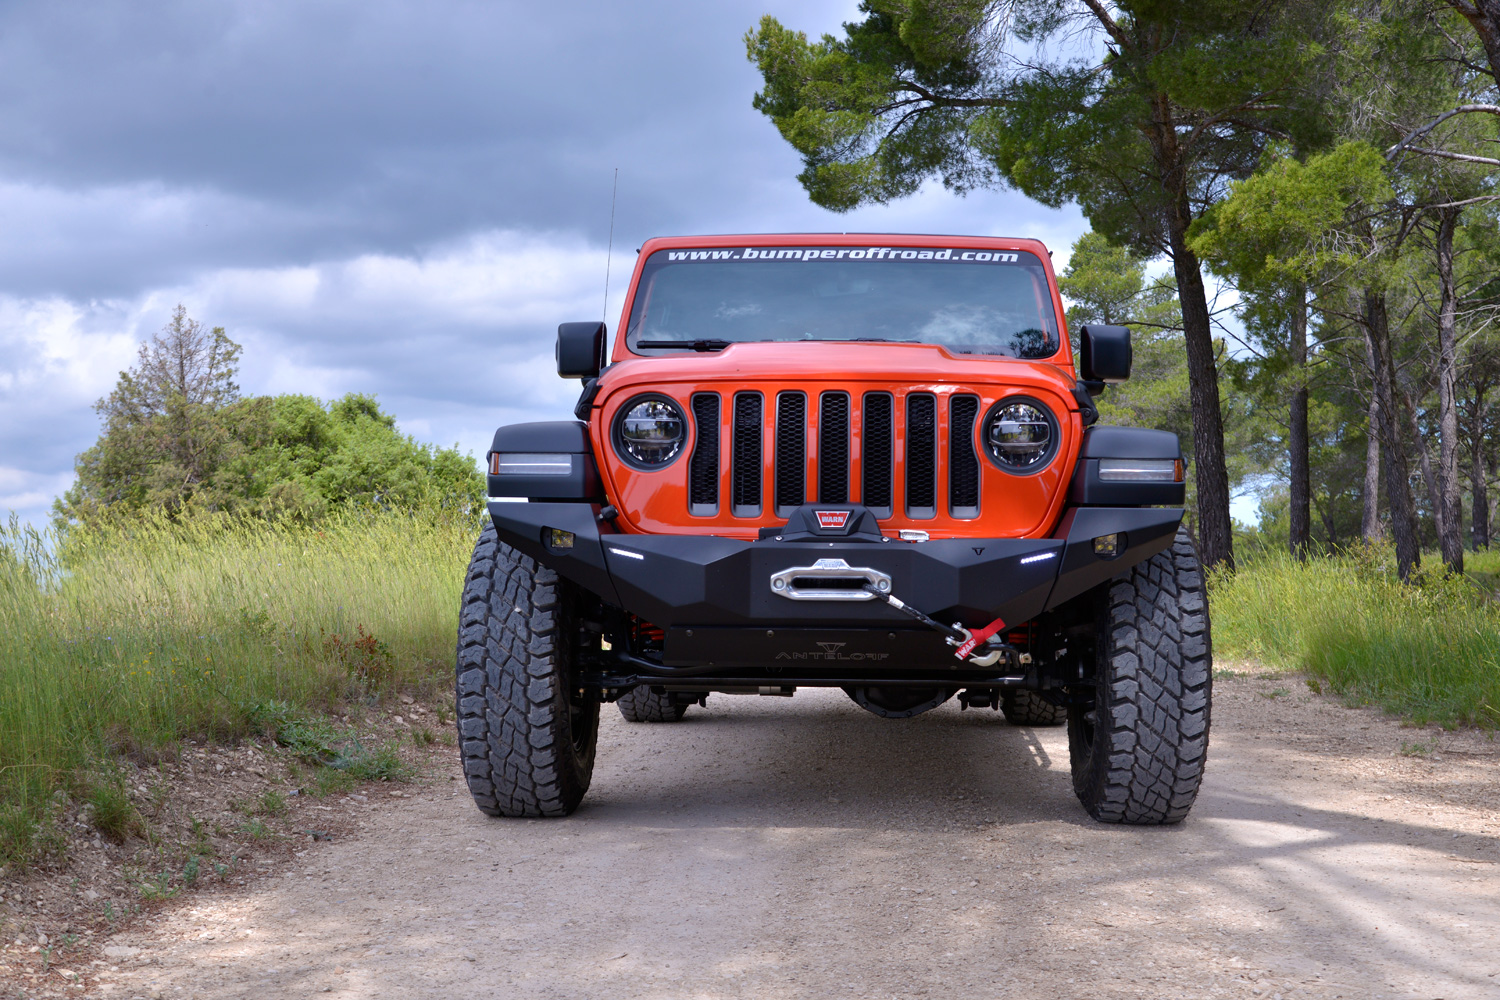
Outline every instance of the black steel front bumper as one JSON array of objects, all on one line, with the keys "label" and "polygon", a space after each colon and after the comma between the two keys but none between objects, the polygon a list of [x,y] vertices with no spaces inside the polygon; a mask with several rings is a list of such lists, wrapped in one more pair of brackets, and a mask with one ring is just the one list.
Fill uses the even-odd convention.
[{"label": "black steel front bumper", "polygon": [[[1068,510],[1051,537],[1033,539],[869,540],[742,540],[702,535],[646,535],[617,533],[597,519],[597,506],[574,502],[490,502],[488,509],[501,539],[604,600],[668,631],[666,662],[703,662],[706,650],[717,648],[721,664],[728,651],[712,635],[776,629],[888,633],[910,629],[911,621],[882,601],[791,599],[773,589],[772,578],[788,569],[811,566],[821,559],[842,559],[851,567],[889,576],[891,593],[934,618],[975,628],[999,618],[1010,624],[1024,623],[1168,548],[1184,513],[1181,509],[1088,507]],[[1107,560],[1095,554],[1094,538],[1112,534],[1122,535],[1119,554]],[[761,652],[744,651],[746,659],[763,660]]]}]

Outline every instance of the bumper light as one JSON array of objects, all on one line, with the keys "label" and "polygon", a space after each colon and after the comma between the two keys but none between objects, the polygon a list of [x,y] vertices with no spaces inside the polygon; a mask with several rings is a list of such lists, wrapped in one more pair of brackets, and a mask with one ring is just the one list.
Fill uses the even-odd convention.
[{"label": "bumper light", "polygon": [[574,546],[575,536],[573,532],[553,528],[549,530],[549,546],[553,549],[572,549]]},{"label": "bumper light", "polygon": [[567,454],[502,453],[491,454],[490,473],[496,475],[535,476],[568,476],[572,470],[572,456]]},{"label": "bumper light", "polygon": [[1182,460],[1160,459],[1099,459],[1099,480],[1113,482],[1155,482],[1170,483],[1183,481]]},{"label": "bumper light", "polygon": [[1093,539],[1093,547],[1095,555],[1103,559],[1112,559],[1118,556],[1124,547],[1124,537],[1122,533],[1111,533],[1106,535],[1098,536]]}]

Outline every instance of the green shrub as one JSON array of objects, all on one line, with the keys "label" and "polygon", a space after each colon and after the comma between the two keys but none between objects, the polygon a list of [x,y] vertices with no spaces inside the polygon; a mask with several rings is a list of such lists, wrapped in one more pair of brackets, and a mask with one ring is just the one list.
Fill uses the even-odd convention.
[{"label": "green shrub", "polygon": [[356,783],[355,777],[346,771],[329,768],[322,768],[315,773],[311,786],[303,790],[317,799],[330,795],[346,793],[352,790]]},{"label": "green shrub", "polygon": [[395,742],[388,742],[373,750],[365,748],[357,739],[351,739],[341,751],[339,756],[329,764],[331,768],[345,772],[353,779],[363,781],[371,780],[406,781],[413,775],[413,769],[400,757]]},{"label": "green shrub", "polygon": [[255,811],[261,815],[278,816],[283,815],[287,810],[286,796],[281,792],[275,789],[265,789],[255,806]]},{"label": "green shrub", "polygon": [[131,835],[141,831],[140,816],[131,800],[123,777],[114,771],[95,776],[89,783],[84,797],[89,806],[92,825],[101,835],[115,843],[122,843]]}]

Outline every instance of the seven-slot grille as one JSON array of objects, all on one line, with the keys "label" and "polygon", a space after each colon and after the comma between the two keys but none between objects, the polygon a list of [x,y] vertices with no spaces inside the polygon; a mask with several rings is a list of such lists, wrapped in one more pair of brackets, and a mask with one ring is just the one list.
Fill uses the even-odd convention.
[{"label": "seven-slot grille", "polygon": [[[847,391],[826,391],[811,400],[806,392],[791,389],[772,396],[772,502],[775,515],[782,518],[807,502],[840,503],[861,502],[880,519],[895,513],[895,477],[903,472],[906,517],[929,520],[937,515],[938,475],[947,473],[948,513],[956,519],[976,518],[979,512],[980,463],[972,441],[980,403],[977,396],[962,394],[950,397],[946,454],[939,456],[938,398],[932,393],[912,393],[899,400],[888,391],[869,391],[854,399]],[[731,453],[729,473],[730,511],[734,517],[759,518],[763,512],[767,398],[751,390],[733,394],[728,432]],[[721,423],[719,394],[695,393],[691,400],[696,442],[689,462],[689,501],[691,514],[711,517],[719,512]],[[897,420],[904,421],[904,454],[897,456]],[[854,427],[860,430],[859,459],[854,461]],[[809,463],[809,442],[816,439],[815,460]]]}]

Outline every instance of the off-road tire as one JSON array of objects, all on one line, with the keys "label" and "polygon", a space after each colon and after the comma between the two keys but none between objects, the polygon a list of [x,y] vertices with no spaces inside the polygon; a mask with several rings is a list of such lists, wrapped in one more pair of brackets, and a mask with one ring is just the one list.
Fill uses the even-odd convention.
[{"label": "off-road tire", "polygon": [[565,580],[497,539],[493,525],[487,525],[477,541],[468,571],[460,609],[456,672],[457,724],[462,765],[476,806],[488,815],[515,817],[556,817],[571,814],[589,788],[597,740],[599,701],[580,697],[571,676],[584,642],[572,616],[578,593]]},{"label": "off-road tire", "polygon": [[1212,677],[1210,626],[1202,566],[1186,529],[1180,527],[1171,548],[1132,568],[1124,578],[1107,583],[1100,597],[1096,630],[1096,681],[1091,704],[1074,704],[1069,709],[1068,730],[1074,790],[1086,810],[1100,822],[1140,825],[1174,824],[1186,818],[1195,800],[1204,771],[1209,732]]},{"label": "off-road tire", "polygon": [[1067,720],[1067,710],[1065,706],[1054,705],[1046,700],[1037,692],[1027,689],[1004,689],[1001,694],[1001,709],[1006,720],[1012,725],[1049,727],[1063,725]]},{"label": "off-road tire", "polygon": [[645,722],[649,723],[672,722],[680,720],[687,710],[688,705],[674,703],[670,694],[653,692],[649,685],[641,685],[633,688],[618,699],[616,703],[623,718],[630,722]]}]

